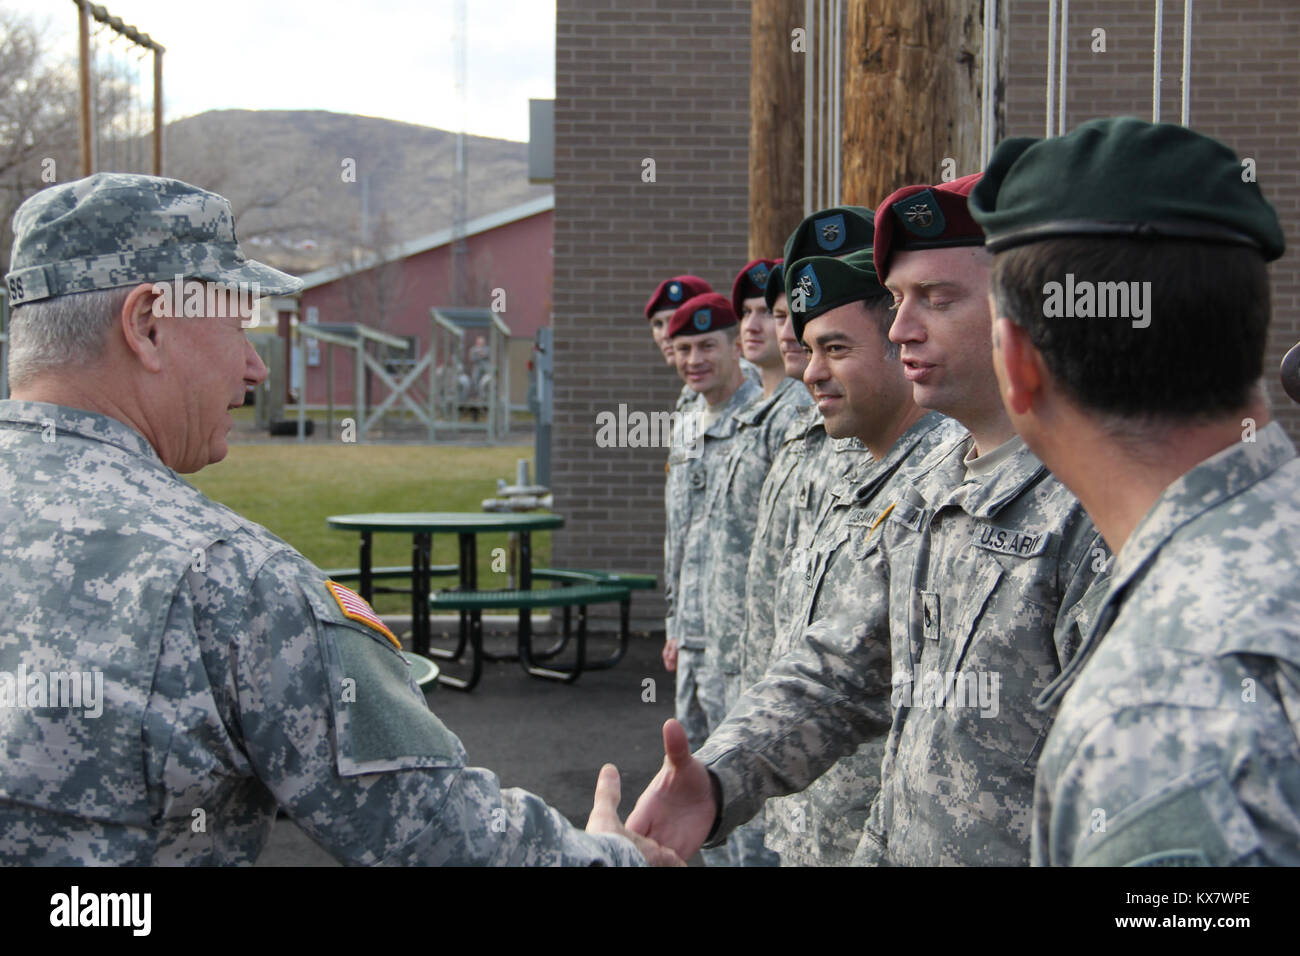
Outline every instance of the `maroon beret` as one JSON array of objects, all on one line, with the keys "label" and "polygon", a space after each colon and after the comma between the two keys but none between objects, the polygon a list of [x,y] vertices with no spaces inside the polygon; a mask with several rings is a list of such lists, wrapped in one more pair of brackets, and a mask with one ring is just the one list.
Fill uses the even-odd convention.
[{"label": "maroon beret", "polygon": [[645,307],[645,317],[649,320],[655,312],[670,309],[675,310],[687,300],[701,294],[712,292],[711,286],[702,278],[692,275],[680,275],[662,281],[648,300]]},{"label": "maroon beret", "polygon": [[667,336],[706,334],[736,325],[738,321],[729,301],[720,294],[709,292],[689,299],[674,312],[666,331]]},{"label": "maroon beret", "polygon": [[752,261],[742,268],[733,281],[731,299],[733,310],[738,317],[743,315],[743,301],[748,298],[763,297],[773,268],[781,260],[760,258]]},{"label": "maroon beret", "polygon": [[965,177],[931,186],[915,185],[902,187],[888,196],[876,209],[873,255],[877,274],[882,282],[886,277],[890,257],[894,251],[984,245],[985,234],[970,214],[967,197],[984,173],[976,173]]}]

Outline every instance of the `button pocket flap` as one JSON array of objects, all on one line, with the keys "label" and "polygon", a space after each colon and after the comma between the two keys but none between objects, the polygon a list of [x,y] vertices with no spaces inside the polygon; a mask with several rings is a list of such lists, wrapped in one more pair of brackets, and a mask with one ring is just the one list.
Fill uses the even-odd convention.
[{"label": "button pocket flap", "polygon": [[925,512],[923,508],[915,504],[900,499],[890,511],[888,520],[901,525],[914,532],[919,531],[922,525]]},{"label": "button pocket flap", "polygon": [[874,522],[870,524],[858,525],[850,522],[851,539],[850,543],[851,553],[855,560],[863,560],[877,548],[881,539],[881,528]]}]

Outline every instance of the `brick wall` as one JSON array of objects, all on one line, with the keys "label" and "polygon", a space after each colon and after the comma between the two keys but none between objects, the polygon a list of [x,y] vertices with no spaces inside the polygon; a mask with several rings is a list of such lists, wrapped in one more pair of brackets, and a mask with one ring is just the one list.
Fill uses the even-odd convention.
[{"label": "brick wall", "polygon": [[[694,270],[720,288],[746,259],[749,4],[735,0],[656,0],[654,4],[561,0],[557,4],[554,324],[557,342],[553,481],[557,510],[566,516],[566,528],[554,536],[555,562],[573,566],[661,572],[663,449],[598,449],[595,414],[624,404],[646,412],[669,407],[680,383],[660,362],[639,309],[656,281],[669,273]],[[1284,220],[1289,250],[1271,269],[1275,319],[1266,370],[1276,415],[1300,444],[1300,407],[1289,402],[1275,383],[1280,356],[1300,335],[1300,4],[1295,0],[1195,0],[1191,124],[1256,160],[1258,181]],[[1070,3],[1067,124],[1118,113],[1150,117],[1153,4],[1131,0],[1074,0]],[[1045,0],[1010,0],[1006,101],[1007,135],[1043,135],[1047,16]],[[1162,119],[1178,121],[1183,4],[1168,0],[1165,19]],[[637,617],[652,618],[663,612],[657,596],[636,596]],[[1091,53],[1093,28],[1106,30],[1106,53]],[[641,182],[644,158],[656,160],[656,183]]]},{"label": "brick wall", "polygon": [[[656,0],[654,4],[560,0],[557,4],[555,141],[554,328],[556,342],[552,480],[556,511],[566,516],[566,527],[553,535],[553,560],[559,565],[662,573],[664,448],[597,448],[596,413],[624,405],[647,413],[671,408],[681,383],[654,346],[641,308],[662,277],[692,271],[729,294],[731,276],[746,262],[749,104],[749,4],[740,0]],[[639,592],[633,603],[637,618],[663,618],[660,596]],[[655,160],[655,182],[643,182],[643,159]]]},{"label": "brick wall", "polygon": [[[1275,417],[1286,427],[1293,441],[1300,445],[1300,407],[1287,398],[1277,383],[1280,358],[1300,337],[1300,116],[1300,4],[1294,0],[1194,0],[1190,96],[1190,126],[1227,143],[1241,156],[1256,159],[1257,181],[1282,218],[1288,250],[1270,269],[1274,317],[1264,372]],[[1066,128],[1094,118],[1119,114],[1151,119],[1154,3],[1125,0],[1072,0],[1069,6]],[[1044,135],[1048,4],[1039,0],[1013,0],[1007,55],[1007,135]],[[1178,123],[1181,97],[1183,3],[1166,0],[1162,44],[1161,120]],[[1105,29],[1106,53],[1092,53],[1092,31]]]}]

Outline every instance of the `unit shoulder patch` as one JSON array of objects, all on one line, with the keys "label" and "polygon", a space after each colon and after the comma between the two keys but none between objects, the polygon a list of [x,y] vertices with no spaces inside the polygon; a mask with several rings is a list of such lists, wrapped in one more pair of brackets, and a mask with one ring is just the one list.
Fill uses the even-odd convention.
[{"label": "unit shoulder patch", "polygon": [[326,581],[325,585],[337,603],[344,616],[367,626],[383,635],[400,651],[402,643],[374,612],[368,603],[360,595],[348,588],[333,581]]}]

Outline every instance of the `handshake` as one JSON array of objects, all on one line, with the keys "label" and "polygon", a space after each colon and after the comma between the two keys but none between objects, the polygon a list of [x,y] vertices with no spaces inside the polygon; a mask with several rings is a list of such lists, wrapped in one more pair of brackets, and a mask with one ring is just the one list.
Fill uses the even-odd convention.
[{"label": "handshake", "polygon": [[620,777],[614,764],[605,764],[600,771],[595,791],[593,806],[586,828],[589,833],[613,833],[629,838],[651,866],[681,866],[697,852],[713,827],[721,806],[721,796],[712,777],[704,766],[691,755],[684,728],[675,720],[670,718],[663,727],[665,760],[661,770],[640,797],[625,824],[619,819],[618,808],[621,797]]}]

